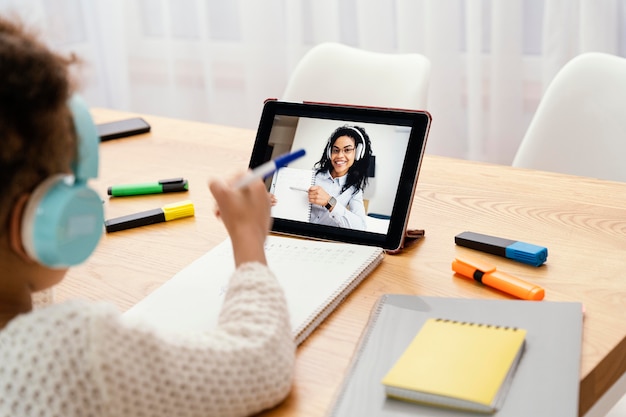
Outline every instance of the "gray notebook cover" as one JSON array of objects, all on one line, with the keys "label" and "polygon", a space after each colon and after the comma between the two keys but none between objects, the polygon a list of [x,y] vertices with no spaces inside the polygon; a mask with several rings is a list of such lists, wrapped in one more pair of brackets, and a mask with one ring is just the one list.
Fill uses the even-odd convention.
[{"label": "gray notebook cover", "polygon": [[468,321],[523,328],[527,330],[526,347],[501,409],[492,415],[501,417],[558,416],[577,417],[583,316],[581,303],[571,302],[466,299],[401,295],[384,295],[377,303],[354,356],[350,368],[330,413],[331,416],[428,416],[432,417],[465,416],[475,416],[479,414],[416,404],[386,397],[381,380],[411,341],[427,318],[437,317],[461,321]]}]

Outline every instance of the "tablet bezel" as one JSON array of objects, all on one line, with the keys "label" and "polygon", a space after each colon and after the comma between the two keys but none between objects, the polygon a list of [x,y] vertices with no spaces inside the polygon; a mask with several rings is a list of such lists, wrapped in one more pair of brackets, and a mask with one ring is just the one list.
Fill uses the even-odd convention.
[{"label": "tablet bezel", "polygon": [[275,233],[316,239],[377,246],[389,251],[397,251],[403,246],[411,207],[431,122],[431,115],[425,110],[409,110],[308,102],[301,103],[267,100],[264,105],[249,165],[252,169],[268,161],[270,157],[268,146],[275,117],[281,115],[366,123],[371,123],[410,127],[410,131],[387,234],[377,233],[290,220],[274,217],[271,231]]}]

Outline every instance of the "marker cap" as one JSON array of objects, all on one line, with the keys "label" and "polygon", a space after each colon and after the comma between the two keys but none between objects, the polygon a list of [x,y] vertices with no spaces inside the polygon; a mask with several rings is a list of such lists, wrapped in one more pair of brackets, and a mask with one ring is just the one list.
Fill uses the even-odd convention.
[{"label": "marker cap", "polygon": [[515,242],[505,248],[505,256],[510,259],[535,266],[541,266],[547,259],[548,252],[547,248],[523,242]]},{"label": "marker cap", "polygon": [[278,168],[285,166],[291,162],[305,155],[305,153],[306,153],[304,149],[300,149],[298,150],[288,154],[277,157],[274,161],[275,162],[275,166]]},{"label": "marker cap", "polygon": [[189,200],[185,200],[183,201],[166,205],[162,207],[163,212],[165,216],[165,220],[168,221],[185,217],[194,216],[194,207],[193,203]]}]

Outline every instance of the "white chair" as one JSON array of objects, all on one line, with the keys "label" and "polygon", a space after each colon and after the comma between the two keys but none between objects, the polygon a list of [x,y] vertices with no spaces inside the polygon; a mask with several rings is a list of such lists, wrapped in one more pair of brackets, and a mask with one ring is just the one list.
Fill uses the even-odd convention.
[{"label": "white chair", "polygon": [[544,170],[617,181],[626,181],[626,59],[598,52],[582,54],[569,61],[557,74],[546,90],[543,97],[515,156],[512,165],[518,167]]},{"label": "white chair", "polygon": [[309,50],[299,62],[291,75],[281,100],[289,101],[312,101],[411,109],[426,109],[431,64],[427,57],[414,53],[393,54],[367,51],[337,43],[322,43]]}]

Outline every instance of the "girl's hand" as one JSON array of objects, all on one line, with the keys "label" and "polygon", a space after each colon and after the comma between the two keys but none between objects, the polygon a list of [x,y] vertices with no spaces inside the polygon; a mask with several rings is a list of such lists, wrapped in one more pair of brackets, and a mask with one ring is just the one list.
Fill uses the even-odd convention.
[{"label": "girl's hand", "polygon": [[264,183],[260,180],[255,181],[247,186],[239,189],[233,187],[237,178],[228,183],[218,180],[211,181],[209,187],[216,200],[218,208],[216,213],[222,220],[230,236],[232,242],[236,266],[248,262],[258,262],[266,264],[264,243],[271,227],[270,206],[270,198]]}]

